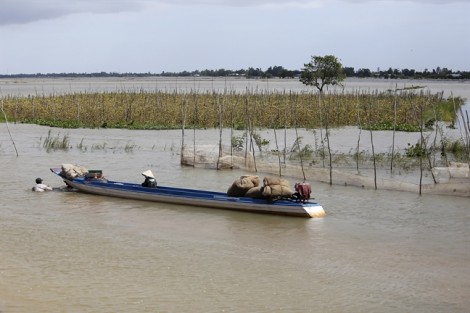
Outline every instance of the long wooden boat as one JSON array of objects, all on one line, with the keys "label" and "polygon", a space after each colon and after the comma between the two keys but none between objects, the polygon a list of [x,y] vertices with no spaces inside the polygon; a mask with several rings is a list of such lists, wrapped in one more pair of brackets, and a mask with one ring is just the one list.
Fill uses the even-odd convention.
[{"label": "long wooden boat", "polygon": [[201,207],[235,210],[242,211],[304,217],[321,217],[325,215],[323,207],[318,203],[311,200],[305,201],[297,201],[293,199],[284,199],[274,200],[245,197],[233,197],[229,196],[225,193],[219,192],[162,186],[154,188],[144,187],[140,184],[115,181],[100,179],[92,179],[85,177],[68,178],[63,175],[61,168],[51,168],[52,172],[61,177],[66,184],[80,192],[91,194],[131,199]]}]

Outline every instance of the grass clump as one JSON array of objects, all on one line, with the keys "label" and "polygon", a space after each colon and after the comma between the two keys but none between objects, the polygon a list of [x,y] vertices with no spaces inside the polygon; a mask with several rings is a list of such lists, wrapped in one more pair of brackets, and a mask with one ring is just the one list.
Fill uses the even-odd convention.
[{"label": "grass clump", "polygon": [[449,153],[450,154],[454,157],[455,160],[459,161],[466,162],[470,159],[469,150],[465,143],[462,139],[458,139],[458,140],[444,142],[443,147],[441,154],[443,157],[447,157]]},{"label": "grass clump", "polygon": [[59,132],[55,137],[50,129],[47,136],[42,143],[42,147],[46,149],[47,152],[58,150],[68,150],[71,148],[70,143],[69,135],[65,135],[61,136]]}]

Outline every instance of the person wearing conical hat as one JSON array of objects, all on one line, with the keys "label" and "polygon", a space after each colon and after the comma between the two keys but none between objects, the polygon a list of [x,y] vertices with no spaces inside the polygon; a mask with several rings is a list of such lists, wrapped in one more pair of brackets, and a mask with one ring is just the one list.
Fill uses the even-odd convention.
[{"label": "person wearing conical hat", "polygon": [[144,182],[142,184],[143,187],[157,187],[157,183],[155,178],[151,170],[147,170],[147,171],[142,172],[142,174],[145,178]]}]

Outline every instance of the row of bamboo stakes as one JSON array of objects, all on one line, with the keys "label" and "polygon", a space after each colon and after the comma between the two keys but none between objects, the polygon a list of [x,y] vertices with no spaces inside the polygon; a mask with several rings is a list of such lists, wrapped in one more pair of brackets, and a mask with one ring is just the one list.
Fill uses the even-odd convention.
[{"label": "row of bamboo stakes", "polygon": [[[193,140],[197,140],[195,133],[198,128],[218,128],[220,133],[219,144],[219,157],[222,157],[222,132],[223,128],[244,129],[249,136],[245,149],[245,155],[251,154],[256,163],[256,159],[253,136],[256,128],[273,128],[276,147],[279,148],[277,129],[295,129],[298,152],[302,151],[298,134],[298,128],[320,129],[322,165],[330,170],[330,184],[333,183],[332,172],[333,168],[329,129],[349,125],[357,125],[360,131],[357,143],[357,154],[359,147],[362,129],[369,129],[374,170],[374,183],[377,190],[377,170],[372,127],[379,123],[387,122],[393,125],[393,133],[390,172],[394,166],[394,152],[396,127],[400,124],[411,124],[418,127],[420,134],[420,147],[435,148],[436,140],[430,145],[426,140],[424,124],[427,112],[433,111],[435,120],[441,120],[438,104],[443,99],[443,93],[432,94],[428,92],[395,88],[394,90],[369,92],[358,91],[346,93],[282,92],[268,92],[247,90],[241,93],[232,91],[217,92],[146,92],[142,91],[126,92],[82,93],[20,97],[7,96],[1,100],[1,109],[8,128],[8,116],[16,122],[47,123],[61,123],[66,127],[68,122],[84,127],[138,127],[156,129],[182,127],[182,150],[184,146],[184,133],[186,128],[192,127],[194,131]],[[470,127],[468,112],[463,112],[460,104],[454,103],[454,111],[465,147],[469,165]],[[430,169],[433,164],[430,153],[420,157],[420,194],[424,167],[424,161]],[[304,161],[303,156],[299,153],[300,165],[305,181]],[[278,153],[279,175],[282,175],[282,154]],[[12,133],[8,130],[11,140],[14,144]]]}]

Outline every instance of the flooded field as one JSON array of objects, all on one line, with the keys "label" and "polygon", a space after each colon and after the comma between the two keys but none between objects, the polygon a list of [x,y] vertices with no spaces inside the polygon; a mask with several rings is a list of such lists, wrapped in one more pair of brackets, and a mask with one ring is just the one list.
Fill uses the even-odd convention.
[{"label": "flooded field", "polygon": [[[181,130],[157,131],[102,129],[52,129],[69,136],[72,148],[66,151],[46,151],[41,144],[51,128],[34,125],[9,124],[18,152],[17,157],[5,124],[0,124],[0,161],[2,165],[0,216],[0,312],[333,312],[466,312],[470,306],[469,198],[427,195],[404,192],[365,189],[312,182],[313,196],[324,206],[327,216],[320,219],[293,218],[124,200],[67,192],[32,193],[31,189],[37,176],[56,188],[64,184],[48,170],[66,162],[102,170],[109,179],[141,182],[143,170],[150,169],[156,174],[159,184],[225,191],[234,179],[245,172],[238,170],[219,171],[180,166]],[[85,81],[0,82],[0,94],[17,94],[72,92],[88,92],[105,89],[152,88],[183,88],[183,81]],[[224,88],[228,85],[244,90],[240,82],[184,80],[186,88]],[[252,81],[270,88],[302,88],[297,82],[267,81]],[[446,92],[468,98],[468,84],[453,83]],[[393,87],[395,83],[388,82],[380,88]],[[209,133],[201,133],[199,138],[209,138]],[[82,140],[86,149],[76,148]],[[432,86],[437,90],[445,86]]]}]

